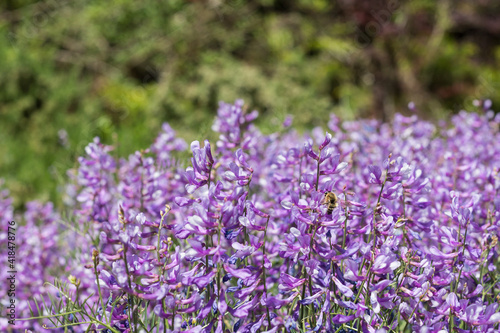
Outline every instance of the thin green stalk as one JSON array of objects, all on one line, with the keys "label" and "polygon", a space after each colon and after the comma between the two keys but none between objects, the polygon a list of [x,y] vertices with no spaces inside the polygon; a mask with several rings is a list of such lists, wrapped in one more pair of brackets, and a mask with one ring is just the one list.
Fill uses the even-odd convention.
[{"label": "thin green stalk", "polygon": [[[460,268],[455,285],[451,288],[450,288],[452,292],[456,292],[457,290],[464,264],[465,263],[463,263]],[[462,256],[464,256],[465,252],[465,247],[469,221],[467,221],[465,226],[465,230],[463,242],[462,247]],[[454,314],[453,316],[452,311],[450,308],[450,314],[449,321],[450,331],[453,331],[454,327]],[[460,222],[459,224],[459,229],[460,227]]]},{"label": "thin green stalk", "polygon": [[299,162],[299,182],[298,186],[299,192],[299,198],[302,198],[302,193],[300,185],[302,176],[302,162],[303,158],[301,155]]},{"label": "thin green stalk", "polygon": [[[167,318],[164,319],[164,324],[163,329],[164,333],[166,333],[169,327],[169,323]],[[163,305],[163,309],[166,309],[166,301],[164,297],[162,304]]]},{"label": "thin green stalk", "polygon": [[371,280],[373,276],[372,272],[371,271],[368,273],[367,284],[365,298],[365,305],[369,306],[368,305],[370,301],[370,294],[371,296],[369,285],[370,287]]},{"label": "thin green stalk", "polygon": [[65,316],[71,314],[78,313],[82,311],[81,309],[77,309],[79,310],[75,310],[57,314],[53,314],[38,316],[34,317],[22,318],[16,318],[15,321],[24,321],[40,319],[48,318],[52,318],[61,316]]},{"label": "thin green stalk", "polygon": [[[308,260],[312,259],[311,258],[313,243],[317,230],[319,223],[316,223],[319,221],[316,221],[314,228],[313,235],[310,241],[310,250],[308,256]],[[305,306],[301,304],[301,306],[299,316],[299,323],[302,322],[303,316],[304,316]],[[301,299],[304,299],[305,297],[306,288],[307,284],[305,283],[304,282],[303,286]],[[300,276],[304,276],[305,268],[305,263],[302,267],[302,268]],[[312,282],[309,278],[309,285],[311,286]],[[303,323],[303,328],[305,331],[305,323]]]},{"label": "thin green stalk", "polygon": [[[220,262],[221,261],[217,262],[217,286],[218,296],[220,299],[221,295],[221,283]],[[222,221],[222,217],[221,215],[218,226],[218,246],[220,246],[221,242],[221,235]]]},{"label": "thin green stalk", "polygon": [[376,245],[376,228],[375,223],[376,225],[375,217],[377,216],[376,212],[379,205],[380,204],[381,196],[387,180],[387,173],[386,171],[386,176],[383,183],[382,184],[377,201],[377,202],[373,210],[373,222],[372,220],[373,225],[372,227],[372,231],[369,236],[368,243],[370,242],[373,233],[374,239],[374,248]]},{"label": "thin green stalk", "polygon": [[[270,217],[268,217],[266,223],[264,231],[264,238],[262,247],[263,251],[262,265],[263,269],[263,282],[264,290],[266,294],[266,297],[270,296],[268,294],[266,280],[266,269],[264,265],[265,265],[265,247],[266,243],[267,233],[268,224]],[[268,322],[268,327],[270,327],[271,323],[270,313],[268,307],[266,307],[267,316]]]},{"label": "thin green stalk", "polygon": [[97,269],[97,267],[99,263],[99,259],[98,255],[99,255],[98,251],[94,249],[92,255],[94,266],[94,273],[96,277],[97,286],[98,288],[99,298],[101,303],[101,307],[103,311],[103,317],[106,322],[106,309],[103,301],[101,289],[100,287],[99,276]]},{"label": "thin green stalk", "polygon": [[[306,307],[302,304],[300,305],[299,320],[299,326],[301,323],[303,327],[302,327],[305,332],[306,329],[305,324],[303,321],[304,314],[305,308]],[[301,296],[301,300],[303,300],[305,298],[306,284],[304,283]]]},{"label": "thin green stalk", "polygon": [[[127,275],[128,285],[130,290],[132,290],[132,285],[130,277],[130,273],[128,268],[128,264],[126,256],[126,248],[125,244],[122,243],[122,250],[125,267]],[[133,319],[132,320],[131,326],[136,324],[134,310],[134,299],[132,295],[131,294],[129,298],[128,296],[129,304],[129,319]]]},{"label": "thin green stalk", "polygon": [[[415,306],[407,321],[404,322],[404,325],[402,329],[404,329],[406,328],[406,324],[410,321],[419,305],[422,300],[427,294],[431,286],[429,284],[429,286],[425,292],[419,297],[419,300]],[[451,332],[453,332],[452,329]]]},{"label": "thin green stalk", "polygon": [[403,206],[403,218],[406,218],[405,200],[405,190],[403,186],[402,202]]},{"label": "thin green stalk", "polygon": [[[356,304],[360,296],[363,289],[364,285],[366,281],[367,280],[363,280],[361,285],[358,291],[358,294],[357,294],[353,303],[355,303]],[[367,272],[370,276],[371,272],[370,272],[373,262],[374,261],[372,261],[369,266],[367,270]],[[349,310],[348,316],[349,315],[351,314],[353,310]],[[369,279],[369,276],[368,277]],[[368,290],[368,287],[367,288]]]},{"label": "thin green stalk", "polygon": [[[345,218],[344,225],[343,240],[342,244],[342,248],[345,249],[346,240],[347,230],[347,224],[348,216],[347,207],[347,203],[344,209]],[[344,186],[344,197],[346,201],[347,199],[347,194]]]},{"label": "thin green stalk", "polygon": [[210,165],[208,175],[208,182],[207,180],[208,189],[210,189],[211,181],[211,177],[212,165]]},{"label": "thin green stalk", "polygon": [[[319,182],[320,170],[320,162],[318,158],[317,165],[317,174],[316,181],[315,190],[318,191]],[[320,154],[321,156],[321,152],[320,150]]]},{"label": "thin green stalk", "polygon": [[158,266],[159,264],[162,268],[161,273],[162,276],[164,272],[163,269],[163,265],[160,264],[161,257],[160,254],[160,249],[161,233],[163,226],[164,219],[171,209],[171,208],[168,204],[164,206],[166,208],[165,212],[161,212],[161,218],[159,227],[158,231],[157,244],[157,252]]},{"label": "thin green stalk", "polygon": [[[465,261],[465,250],[466,240],[468,229],[468,227],[469,221],[466,222],[464,237],[462,249],[462,255],[464,258]],[[455,287],[455,291],[456,291],[460,279],[464,264],[463,263],[460,269],[456,285]]]},{"label": "thin green stalk", "polygon": [[[376,243],[377,239],[376,234],[376,226],[375,228],[376,220],[375,222],[376,212],[378,207],[380,203],[382,193],[385,186],[387,179],[387,175],[389,166],[390,162],[387,167],[385,177],[380,190],[378,197],[377,202],[373,210],[372,230],[371,231],[367,243],[370,243],[372,236],[373,233],[374,237],[374,248],[376,247]],[[362,263],[360,267],[359,273],[361,273],[361,271],[364,266],[366,261],[364,257]],[[392,155],[389,155],[389,160],[391,156]]]}]

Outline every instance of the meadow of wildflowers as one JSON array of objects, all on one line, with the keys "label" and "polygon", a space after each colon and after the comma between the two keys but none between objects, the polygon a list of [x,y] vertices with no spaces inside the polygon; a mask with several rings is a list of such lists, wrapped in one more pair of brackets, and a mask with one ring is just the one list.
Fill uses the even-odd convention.
[{"label": "meadow of wildflowers", "polygon": [[[17,221],[17,318],[35,318],[10,325],[5,317],[0,320],[0,330],[8,332],[41,332],[49,328],[57,332],[422,332],[498,332],[500,320],[499,299],[500,286],[498,244],[500,229],[500,116],[489,109],[487,102],[477,113],[460,112],[449,121],[437,124],[397,114],[390,124],[371,120],[342,122],[333,114],[325,125],[301,136],[293,128],[292,119],[286,119],[280,132],[264,136],[253,123],[259,113],[246,111],[242,101],[231,104],[221,103],[212,129],[220,135],[216,143],[193,141],[189,147],[167,123],[151,147],[119,160],[112,153],[113,147],[102,144],[98,138],[87,146],[76,170],[70,170],[65,200],[68,210],[57,212],[50,203],[29,203],[24,214],[14,212],[7,189],[0,192],[2,226],[12,219]],[[338,205],[331,210],[323,198],[330,190],[338,196]],[[191,162],[175,160],[176,153],[191,149]],[[2,258],[6,257],[7,236],[1,231]],[[0,278],[4,281],[8,274],[2,271]]]}]

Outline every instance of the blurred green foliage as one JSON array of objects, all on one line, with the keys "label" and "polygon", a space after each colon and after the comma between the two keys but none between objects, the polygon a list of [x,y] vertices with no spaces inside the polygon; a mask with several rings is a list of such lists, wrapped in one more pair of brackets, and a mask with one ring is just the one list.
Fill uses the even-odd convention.
[{"label": "blurred green foliage", "polygon": [[495,23],[500,7],[495,1],[401,1],[255,0],[143,1],[127,0],[107,1],[85,0],[6,0],[0,7],[0,175],[5,178],[18,206],[34,198],[59,201],[61,184],[65,181],[65,170],[75,165],[86,144],[98,135],[105,143],[116,143],[116,156],[125,156],[152,143],[163,122],[167,121],[189,142],[194,139],[215,138],[210,128],[220,100],[231,102],[242,97],[251,108],[260,111],[258,123],[265,132],[276,130],[287,114],[293,115],[295,125],[299,130],[326,123],[332,111],[347,119],[362,117],[376,117],[387,120],[396,112],[406,112],[407,102],[414,101],[422,117],[437,119],[463,108],[472,109],[472,99],[492,98],[494,107],[500,104],[500,96],[496,92],[500,78],[498,67],[500,59],[499,39],[500,27]]}]

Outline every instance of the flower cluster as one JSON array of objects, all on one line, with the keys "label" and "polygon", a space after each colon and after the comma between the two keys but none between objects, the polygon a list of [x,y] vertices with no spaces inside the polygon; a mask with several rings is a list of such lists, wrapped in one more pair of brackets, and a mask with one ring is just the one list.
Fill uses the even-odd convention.
[{"label": "flower cluster", "polygon": [[[51,203],[27,202],[25,213],[15,216],[7,190],[2,190],[0,200],[1,222],[6,231],[9,221],[15,221],[15,229],[13,242],[8,242],[7,233],[2,232],[0,242],[2,249],[2,257],[7,259],[7,249],[12,246],[14,247],[13,259],[10,263],[14,264],[14,269],[5,269],[0,273],[0,277],[5,281],[11,275],[10,271],[18,272],[15,275],[15,290],[8,295],[6,288],[1,290],[2,309],[6,308],[9,304],[10,299],[15,299],[16,318],[58,314],[53,311],[44,312],[37,302],[49,301],[46,294],[51,293],[58,301],[64,302],[64,298],[53,283],[55,276],[66,279],[71,273],[74,279],[79,276],[81,295],[87,295],[95,289],[93,281],[87,273],[82,264],[85,256],[75,246],[74,242],[64,238],[69,235],[73,240],[80,239],[85,240],[85,238],[68,232],[68,228],[60,224],[61,219]],[[0,330],[5,331],[12,330],[22,332],[26,329],[30,328],[37,332],[42,330],[42,326],[36,322],[16,321],[14,326],[10,325],[4,316],[0,321]]]},{"label": "flower cluster", "polygon": [[[241,100],[231,104],[221,103],[212,129],[220,134],[216,143],[193,141],[190,146],[192,156],[189,167],[182,167],[173,157],[175,151],[183,151],[187,146],[167,124],[152,147],[120,160],[110,155],[112,148],[96,140],[88,146],[78,170],[74,170],[67,196],[77,198],[67,201],[74,221],[85,228],[87,238],[76,245],[81,253],[93,254],[86,271],[78,270],[79,264],[66,265],[65,272],[78,272],[77,297],[82,284],[95,291],[85,303],[70,301],[83,307],[90,302],[95,310],[86,318],[80,310],[74,317],[88,323],[70,329],[104,332],[303,332],[497,332],[500,321],[498,238],[500,234],[500,116],[487,110],[479,114],[462,111],[451,119],[451,123],[436,125],[411,116],[396,115],[390,124],[370,120],[342,122],[332,115],[326,131],[317,127],[304,136],[295,132],[288,118],[278,133],[264,135],[252,123],[259,113],[247,111]],[[33,228],[44,234],[32,236],[47,247],[59,243],[54,224],[47,223],[47,229]],[[2,194],[0,206],[8,215],[11,210],[6,195]],[[26,299],[44,291],[34,287]],[[54,257],[69,259],[62,251]],[[30,217],[29,208],[25,218],[29,226]],[[38,207],[38,219],[44,209]]]}]

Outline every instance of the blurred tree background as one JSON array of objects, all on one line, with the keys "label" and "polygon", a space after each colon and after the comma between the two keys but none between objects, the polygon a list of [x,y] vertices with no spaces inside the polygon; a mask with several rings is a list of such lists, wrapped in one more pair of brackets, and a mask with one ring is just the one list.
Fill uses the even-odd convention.
[{"label": "blurred tree background", "polygon": [[266,132],[278,129],[287,114],[293,115],[295,127],[300,130],[326,124],[332,111],[345,120],[370,116],[389,121],[395,112],[407,113],[407,104],[413,100],[421,117],[436,120],[463,109],[473,110],[472,100],[490,98],[494,107],[500,104],[500,94],[495,94],[500,80],[498,66],[500,62],[500,3],[493,0],[396,1],[392,0],[190,0],[125,0],[107,1],[85,0],[3,0],[0,6],[0,175],[5,179],[18,207],[35,198],[60,202],[60,185],[64,183],[67,169],[74,166],[85,145],[98,135],[104,143],[117,143],[116,156],[125,156],[152,143],[163,122],[167,121],[186,140],[214,138],[210,128],[219,100],[230,102],[242,97],[250,108],[260,111],[258,123]]}]

